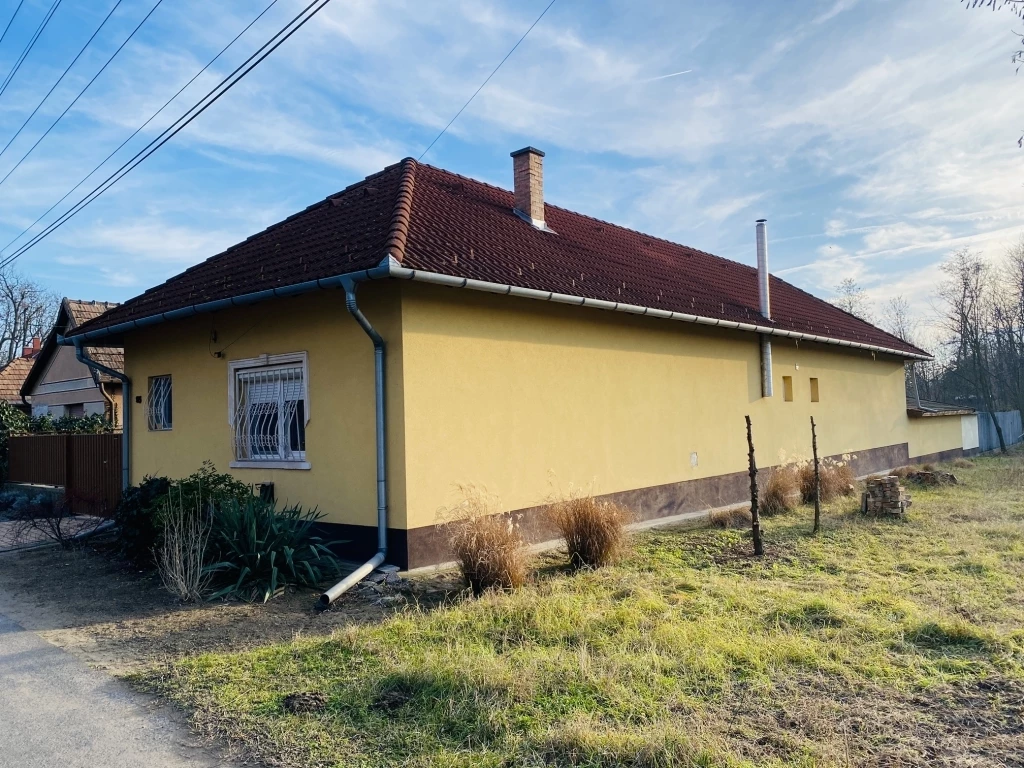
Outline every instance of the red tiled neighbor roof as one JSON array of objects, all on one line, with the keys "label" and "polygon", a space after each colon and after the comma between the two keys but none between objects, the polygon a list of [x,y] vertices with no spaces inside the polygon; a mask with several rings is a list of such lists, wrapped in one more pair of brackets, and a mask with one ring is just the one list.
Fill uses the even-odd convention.
[{"label": "red tiled neighbor roof", "polygon": [[4,400],[13,405],[21,405],[23,401],[21,394],[21,388],[33,365],[35,355],[15,358],[0,370],[0,400]]},{"label": "red tiled neighbor roof", "polygon": [[390,254],[403,268],[735,322],[753,324],[872,346],[917,356],[927,353],[773,276],[771,277],[772,321],[761,318],[755,268],[545,204],[545,223],[553,232],[540,231],[514,214],[512,192],[407,159],[283,221],[73,330],[71,336],[200,304],[375,267]]}]

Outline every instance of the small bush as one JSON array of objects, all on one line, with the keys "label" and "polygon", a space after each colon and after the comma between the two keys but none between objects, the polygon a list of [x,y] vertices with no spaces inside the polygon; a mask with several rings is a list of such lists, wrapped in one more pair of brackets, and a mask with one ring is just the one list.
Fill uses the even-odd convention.
[{"label": "small bush", "polygon": [[527,581],[526,554],[522,538],[509,519],[497,513],[496,504],[482,492],[471,487],[463,489],[466,497],[462,503],[447,513],[446,529],[450,547],[458,563],[465,582],[475,596],[479,596],[489,589],[513,589],[522,586]]},{"label": "small bush", "polygon": [[735,528],[746,529],[750,528],[752,521],[752,516],[749,507],[741,507],[737,508],[717,509],[711,510],[709,514],[709,521],[712,526],[725,529],[731,529]]},{"label": "small bush", "polygon": [[218,506],[230,500],[244,501],[253,494],[251,487],[237,480],[230,474],[218,473],[211,462],[204,462],[199,470],[182,479],[174,480],[164,477],[146,477],[140,485],[127,489],[114,515],[118,530],[118,544],[123,555],[142,567],[153,567],[155,554],[161,543],[162,517],[172,491],[179,496],[181,504],[189,510],[201,502],[207,506]]},{"label": "small bush", "polygon": [[762,479],[759,491],[759,513],[767,517],[782,514],[794,509],[801,496],[800,481],[795,467],[791,465],[784,465],[769,469],[761,475]]},{"label": "small bush", "polygon": [[304,510],[296,505],[277,510],[274,503],[249,495],[243,502],[231,497],[217,505],[212,516],[212,528],[208,546],[210,563],[204,572],[225,585],[211,595],[211,599],[232,595],[248,599],[260,599],[264,602],[283,591],[286,586],[316,587],[341,572],[341,564],[329,547],[343,542],[326,542],[315,534],[314,524],[322,517],[316,510]]},{"label": "small bush", "polygon": [[[820,501],[829,502],[841,496],[851,496],[855,491],[856,478],[850,465],[846,462],[826,458],[820,462],[819,472],[820,478]],[[811,503],[814,499],[814,470],[813,463],[805,463],[799,467],[799,478],[800,496],[805,503]]]},{"label": "small bush", "polygon": [[153,554],[158,545],[160,527],[158,518],[161,513],[161,505],[167,498],[171,482],[168,478],[147,476],[140,484],[126,489],[115,512],[114,517],[118,532],[117,545],[122,554],[139,566],[151,566],[153,562]]},{"label": "small bush", "polygon": [[183,493],[179,489],[177,493],[171,492],[165,503],[162,515],[162,535],[160,545],[156,552],[156,565],[164,587],[184,602],[199,601],[212,576],[204,567],[210,530],[210,523],[199,498],[193,506],[185,506]]},{"label": "small bush", "polygon": [[570,563],[573,568],[602,567],[616,562],[624,550],[627,540],[625,526],[633,516],[629,510],[619,504],[597,500],[591,495],[571,494],[552,503],[548,511],[549,518],[566,542]]}]

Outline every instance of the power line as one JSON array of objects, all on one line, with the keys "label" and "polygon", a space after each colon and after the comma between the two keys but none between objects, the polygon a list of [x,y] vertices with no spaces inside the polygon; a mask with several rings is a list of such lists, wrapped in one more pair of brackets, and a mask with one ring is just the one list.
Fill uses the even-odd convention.
[{"label": "power line", "polygon": [[108,13],[99,26],[67,67],[28,117],[22,124],[14,135],[0,151],[1,157],[17,138],[53,92],[72,68],[102,29],[123,0],[118,0]]},{"label": "power line", "polygon": [[11,18],[8,22],[2,34],[0,34],[0,43],[2,43],[5,37],[24,2],[24,0],[20,0]]},{"label": "power line", "polygon": [[556,0],[551,0],[532,24],[487,77],[448,123],[419,156],[418,161],[422,159],[458,118],[510,57],[543,18],[551,7],[555,4]]},{"label": "power line", "polygon": [[51,224],[0,262],[0,270],[7,266],[86,207],[188,125],[218,100],[326,6],[332,0],[313,0],[269,40],[210,91],[197,103],[149,144]]},{"label": "power line", "polygon": [[173,95],[144,122],[138,127],[73,187],[45,211],[33,222],[0,250],[0,254],[20,239],[80,187],[137,135],[143,130],[187,88],[211,66],[242,36],[272,8],[276,5],[279,0],[273,0],[255,17],[204,66],[200,69]]},{"label": "power line", "polygon": [[31,154],[85,93],[156,10],[164,0],[158,0],[153,7],[101,67],[72,101],[14,166],[7,173],[0,181],[0,187]]},{"label": "power line", "polygon": [[0,87],[0,95],[2,95],[19,70],[45,28],[63,0],[55,0],[39,26],[33,34],[25,48],[16,61],[12,69]]}]

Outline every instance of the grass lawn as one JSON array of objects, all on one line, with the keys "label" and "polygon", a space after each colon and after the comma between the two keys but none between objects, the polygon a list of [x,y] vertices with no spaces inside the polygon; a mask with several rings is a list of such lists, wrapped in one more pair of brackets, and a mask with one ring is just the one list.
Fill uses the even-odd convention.
[{"label": "grass lawn", "polygon": [[534,583],[518,592],[456,601],[436,610],[405,610],[378,624],[339,629],[331,638],[300,640],[240,653],[203,654],[136,677],[137,682],[186,706],[200,728],[230,736],[270,762],[299,766],[439,766],[1024,765],[1024,454],[980,459],[973,468],[955,470],[963,484],[934,491],[910,487],[914,500],[907,522],[863,519],[850,498],[827,507],[820,536],[811,537],[809,508],[765,521],[768,554],[760,562],[748,556],[749,534],[733,530],[661,530],[637,534],[629,560],[614,568],[574,574],[563,571],[556,555],[537,558]]}]

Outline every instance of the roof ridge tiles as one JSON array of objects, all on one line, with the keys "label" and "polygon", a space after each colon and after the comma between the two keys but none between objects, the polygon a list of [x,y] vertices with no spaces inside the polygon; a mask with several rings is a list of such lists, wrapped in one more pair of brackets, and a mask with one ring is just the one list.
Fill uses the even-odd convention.
[{"label": "roof ridge tiles", "polygon": [[400,263],[402,262],[409,231],[409,227],[412,208],[417,161],[410,157],[401,160],[402,172],[391,223],[385,245],[385,257],[392,256]]}]

